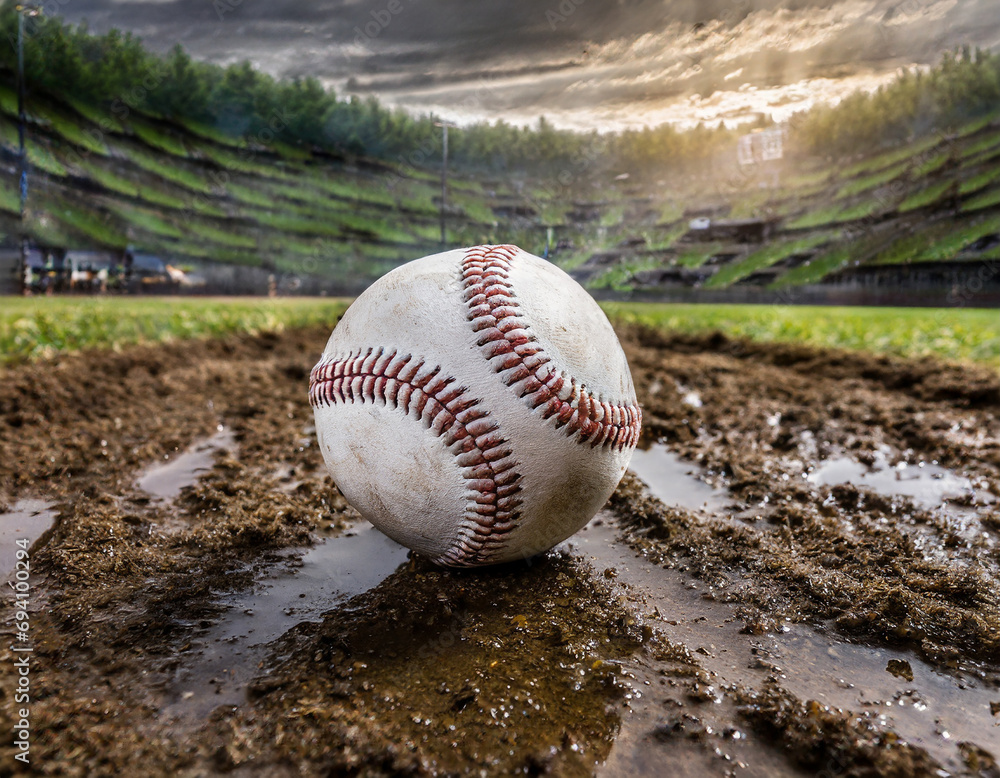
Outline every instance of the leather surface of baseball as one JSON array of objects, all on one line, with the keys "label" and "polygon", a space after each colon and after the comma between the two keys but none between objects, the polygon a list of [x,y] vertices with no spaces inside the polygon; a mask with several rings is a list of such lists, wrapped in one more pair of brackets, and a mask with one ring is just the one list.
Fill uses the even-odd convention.
[{"label": "leather surface of baseball", "polygon": [[331,476],[348,501],[384,534],[440,564],[454,566],[488,565],[528,557],[548,549],[580,529],[602,507],[624,474],[639,436],[641,417],[624,352],[604,313],[586,291],[555,265],[512,246],[483,246],[440,253],[407,263],[386,274],[357,298],[339,322],[309,380],[319,444]]}]

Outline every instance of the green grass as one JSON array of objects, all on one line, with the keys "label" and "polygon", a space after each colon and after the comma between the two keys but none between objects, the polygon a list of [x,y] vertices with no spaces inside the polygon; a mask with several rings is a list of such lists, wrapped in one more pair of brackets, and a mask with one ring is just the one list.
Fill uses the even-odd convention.
[{"label": "green grass", "polygon": [[992,149],[985,151],[978,155],[967,159],[963,163],[962,167],[964,170],[974,168],[984,164],[996,164],[998,159],[1000,159],[1000,145]]},{"label": "green grass", "polygon": [[79,244],[79,238],[66,230],[51,214],[43,214],[39,217],[31,215],[29,210],[27,231],[30,238],[37,243],[47,246],[64,246],[75,245]]},{"label": "green grass", "polygon": [[965,146],[960,152],[960,156],[964,159],[971,157],[983,152],[997,148],[1000,144],[1000,133],[993,133]]},{"label": "green grass", "polygon": [[806,263],[785,272],[769,285],[768,289],[779,289],[811,283],[819,281],[827,275],[845,266],[852,258],[853,245],[847,245],[834,248],[812,259]]},{"label": "green grass", "polygon": [[836,205],[814,211],[807,212],[787,225],[788,228],[810,228],[845,222],[867,217],[888,206],[887,202],[878,198],[873,198],[848,206],[840,206]]},{"label": "green grass", "polygon": [[254,238],[234,232],[200,221],[188,220],[185,224],[186,229],[195,235],[218,244],[235,248],[256,248],[257,242]]},{"label": "green grass", "polygon": [[176,210],[183,210],[187,207],[188,201],[179,197],[175,196],[155,187],[140,184],[139,189],[139,196],[148,203]]},{"label": "green grass", "polygon": [[[776,193],[772,190],[757,190],[741,193],[735,197],[728,218],[733,219],[753,218],[762,215],[766,210],[768,205],[773,201]],[[799,196],[804,198],[804,194]]]},{"label": "green grass", "polygon": [[647,229],[641,232],[642,237],[646,239],[646,248],[653,251],[664,250],[671,248],[679,238],[688,232],[687,224],[681,223],[674,225],[668,229],[662,226]]},{"label": "green grass", "polygon": [[279,140],[273,140],[267,144],[270,149],[286,159],[301,161],[309,159],[311,155],[309,151],[296,145],[283,142]]},{"label": "green grass", "polygon": [[915,261],[947,261],[953,259],[963,248],[985,236],[996,233],[1000,233],[1000,213],[991,217],[978,220],[972,223],[966,224],[937,241],[919,256]]},{"label": "green grass", "polygon": [[936,241],[947,235],[951,224],[937,224],[930,228],[898,239],[888,247],[878,252],[868,263],[880,265],[887,264],[902,264],[914,261],[924,253]]},{"label": "green grass", "polygon": [[931,204],[936,202],[950,189],[956,184],[951,180],[945,180],[927,187],[909,195],[899,204],[899,211],[904,212],[917,209]]},{"label": "green grass", "polygon": [[732,337],[745,337],[763,341],[799,342],[822,347],[832,347],[912,357],[933,356],[947,360],[978,361],[1000,369],[1000,319],[994,310],[959,309],[785,306],[775,305],[707,305],[604,302],[602,306],[614,323],[642,323],[659,328],[687,332],[721,331]]},{"label": "green grass", "polygon": [[[390,213],[383,216],[370,217],[357,213],[337,212],[330,214],[329,218],[340,223],[345,229],[365,235],[371,235],[381,240],[405,243],[410,240],[410,232],[395,226],[394,221]],[[441,229],[439,225],[426,225],[433,227],[434,237],[440,237]],[[425,225],[415,224],[408,224],[411,231],[417,232]]]},{"label": "green grass", "polygon": [[553,255],[553,262],[567,272],[576,268],[582,265],[591,257],[592,253],[589,248],[583,247],[579,247],[573,249],[556,251]]},{"label": "green grass", "polygon": [[809,228],[831,224],[837,221],[837,216],[842,212],[843,208],[840,204],[814,210],[810,210],[788,223],[786,226],[791,229]]},{"label": "green grass", "polygon": [[722,288],[750,275],[758,270],[771,266],[794,254],[810,250],[829,240],[830,234],[818,234],[796,240],[770,244],[753,253],[741,260],[724,265],[706,282],[705,288]]},{"label": "green grass", "polygon": [[411,241],[415,238],[430,243],[436,243],[440,237],[440,229],[439,225],[433,224],[422,224],[410,223],[406,225],[406,231],[399,230],[395,231],[396,239],[400,242],[404,242]]},{"label": "green grass", "polygon": [[[394,206],[393,196],[384,188],[375,183],[369,184],[363,183],[356,178],[348,178],[345,173],[336,178],[312,175],[299,177],[300,183],[309,185],[335,197],[388,206]],[[291,189],[298,189],[300,198],[304,196],[311,196],[308,191],[302,192],[302,185]]]},{"label": "green grass", "polygon": [[282,213],[276,213],[256,211],[248,211],[249,216],[257,220],[261,224],[276,230],[310,236],[327,237],[339,237],[343,231],[335,224],[325,221],[315,220],[293,216]]},{"label": "green grass", "polygon": [[1000,164],[980,173],[972,178],[962,182],[959,188],[960,194],[967,194],[978,191],[992,184],[1000,179]]},{"label": "green grass", "polygon": [[475,222],[483,224],[490,224],[496,219],[492,211],[483,199],[465,194],[452,194],[449,205],[453,204],[461,208],[467,218]]},{"label": "green grass", "polygon": [[695,269],[705,264],[708,260],[722,249],[722,244],[718,243],[710,243],[695,248],[691,248],[681,252],[677,257],[676,264],[687,268]]},{"label": "green grass", "polygon": [[196,193],[208,195],[213,194],[213,187],[199,175],[178,164],[174,161],[166,162],[162,158],[133,146],[128,151],[128,158],[137,166],[163,179]]},{"label": "green grass", "polygon": [[107,218],[99,214],[82,209],[64,202],[61,207],[51,207],[51,212],[60,222],[76,230],[96,242],[105,246],[117,248],[124,248],[129,242],[127,236],[114,224]]},{"label": "green grass", "polygon": [[633,275],[637,272],[654,269],[660,266],[660,260],[655,257],[644,257],[630,260],[623,260],[608,268],[598,277],[587,284],[589,288],[600,289],[611,289],[619,291],[632,289]]},{"label": "green grass", "polygon": [[28,140],[27,146],[28,154],[28,159],[31,166],[41,170],[52,176],[59,177],[63,177],[67,175],[67,170],[63,164],[46,148]]},{"label": "green grass", "polygon": [[823,167],[813,171],[801,172],[784,178],[783,183],[785,188],[796,190],[804,188],[811,188],[826,184],[832,174],[828,167]]},{"label": "green grass", "polygon": [[682,202],[678,201],[670,201],[663,203],[660,207],[659,225],[664,225],[672,223],[682,218],[684,210],[684,206]]},{"label": "green grass", "polygon": [[847,182],[837,191],[836,198],[841,199],[853,196],[885,184],[897,178],[904,173],[909,165],[909,161],[907,160],[879,172]]},{"label": "green grass", "polygon": [[283,329],[323,323],[332,327],[347,305],[344,300],[311,298],[273,299],[126,298],[6,297],[0,303],[0,363],[14,363],[92,347],[113,348],[132,343],[170,341],[180,339],[222,336],[237,332],[279,331]]},{"label": "green grass", "polygon": [[270,183],[269,189],[284,198],[295,203],[302,203],[313,207],[317,204],[321,204],[326,202],[326,197],[314,188],[311,181],[305,180],[304,181],[290,184],[284,183]]},{"label": "green grass", "polygon": [[78,122],[54,112],[46,112],[41,115],[48,121],[52,129],[66,141],[88,153],[95,153],[102,156],[108,156],[108,150],[103,138],[103,133],[96,127],[82,127]]},{"label": "green grass", "polygon": [[612,227],[617,226],[622,223],[624,216],[624,206],[616,205],[603,212],[600,216],[599,221],[599,225],[603,227]]},{"label": "green grass", "polygon": [[914,178],[918,180],[940,169],[946,165],[951,158],[951,151],[946,151],[932,157],[927,161],[917,167],[914,171]]},{"label": "green grass", "polygon": [[[114,348],[133,343],[223,336],[237,332],[259,332],[319,324],[332,326],[348,304],[345,300],[310,298],[259,299],[10,297],[0,300],[0,362],[10,364],[90,347]],[[985,362],[1000,368],[1000,320],[991,309],[856,308],[744,305],[689,305],[603,302],[602,307],[617,324],[640,323],[664,329],[692,332],[722,331],[731,336],[766,341],[800,342],[823,347],[835,347],[914,357],[931,355],[946,359]]]},{"label": "green grass", "polygon": [[[64,165],[44,146],[38,143],[29,136],[26,143],[29,165],[50,175],[57,177],[63,177],[67,175],[67,171]],[[0,145],[3,145],[16,152],[19,143],[17,129],[12,123],[0,122]]]},{"label": "green grass", "polygon": [[227,191],[236,199],[245,204],[262,207],[268,209],[274,207],[278,199],[275,195],[270,194],[263,190],[263,187],[257,186],[252,187],[230,182],[226,184]]},{"label": "green grass", "polygon": [[978,195],[966,203],[962,207],[962,211],[969,212],[995,206],[1000,204],[1000,188],[995,188]]},{"label": "green grass", "polygon": [[181,239],[187,234],[188,222],[184,222],[185,230],[161,218],[159,214],[140,208],[118,203],[109,203],[107,207],[126,222],[144,231],[158,236],[176,239]]},{"label": "green grass", "polygon": [[920,141],[906,144],[897,148],[869,158],[862,160],[847,168],[841,172],[841,180],[880,170],[905,160],[909,163],[909,161],[937,146],[941,141],[937,135],[933,135]]},{"label": "green grass", "polygon": [[17,179],[11,180],[5,177],[0,188],[0,211],[5,211],[16,215],[20,213],[20,198],[17,186]]},{"label": "green grass", "polygon": [[188,154],[187,150],[182,142],[171,134],[141,120],[134,117],[131,121],[131,128],[135,135],[147,145],[153,148],[171,155],[186,158]]},{"label": "green grass", "polygon": [[242,148],[239,152],[207,142],[189,142],[191,147],[203,156],[226,170],[267,178],[283,178],[273,165],[269,165],[255,160],[255,155]]},{"label": "green grass", "polygon": [[15,91],[5,85],[0,85],[0,111],[14,118],[17,118],[17,96]]},{"label": "green grass", "polygon": [[226,218],[228,215],[226,211],[203,197],[195,197],[185,203],[185,207],[189,208],[200,214],[220,218]]},{"label": "green grass", "polygon": [[94,181],[111,191],[133,197],[138,195],[140,187],[137,182],[113,172],[100,163],[90,159],[84,159],[78,166]]},{"label": "green grass", "polygon": [[242,139],[237,136],[227,134],[216,128],[191,119],[183,119],[179,121],[182,126],[193,134],[214,142],[218,144],[230,146],[238,148],[242,145]]},{"label": "green grass", "polygon": [[113,132],[121,134],[125,132],[124,127],[118,119],[104,110],[93,106],[82,101],[69,98],[64,98],[70,107],[92,124],[98,127],[105,132]]},{"label": "green grass", "polygon": [[955,133],[957,137],[965,137],[978,132],[995,120],[1000,119],[1000,110],[995,110],[987,114],[976,119],[971,120],[959,128]]},{"label": "green grass", "polygon": [[963,248],[984,236],[1000,231],[1000,215],[995,218],[961,222],[957,228],[951,219],[938,222],[927,228],[894,241],[891,246],[882,250],[870,260],[870,264],[900,264],[909,262],[946,261],[953,260]]}]

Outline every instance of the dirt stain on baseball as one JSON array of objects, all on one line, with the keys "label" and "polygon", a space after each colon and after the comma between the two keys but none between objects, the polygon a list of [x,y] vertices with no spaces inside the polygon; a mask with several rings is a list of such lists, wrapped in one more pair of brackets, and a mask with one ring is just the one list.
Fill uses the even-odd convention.
[{"label": "dirt stain on baseball", "polygon": [[[597,523],[549,554],[507,567],[468,572],[442,570],[374,541],[324,472],[303,389],[329,332],[320,329],[100,352],[8,368],[0,385],[0,511],[12,511],[26,499],[44,500],[55,522],[32,551],[34,676],[37,759],[55,773],[100,775],[129,772],[140,761],[151,775],[253,770],[269,774],[518,772],[623,775],[669,763],[681,775],[996,773],[1000,736],[992,706],[1000,703],[1000,377],[982,368],[631,329],[621,333],[645,415],[646,465],[626,477]],[[163,500],[136,484],[141,472],[217,434],[220,425],[233,436]],[[0,662],[5,684],[14,668]]]}]

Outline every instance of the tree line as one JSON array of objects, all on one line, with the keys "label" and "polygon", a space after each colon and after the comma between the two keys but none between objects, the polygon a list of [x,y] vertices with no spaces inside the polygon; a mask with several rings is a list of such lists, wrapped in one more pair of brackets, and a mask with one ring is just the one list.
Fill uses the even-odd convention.
[{"label": "tree line", "polygon": [[[136,110],[176,122],[206,124],[234,137],[274,137],[283,142],[324,152],[377,158],[418,167],[438,164],[442,150],[436,116],[383,107],[374,97],[339,96],[313,77],[276,80],[245,61],[224,67],[194,60],[179,44],[163,56],[146,50],[138,36],[114,29],[103,35],[92,35],[85,25],[68,25],[58,16],[40,15],[26,20],[25,67],[29,89],[102,107]],[[669,125],[611,133],[561,131],[543,118],[531,127],[519,127],[503,121],[481,122],[453,130],[449,137],[450,160],[457,166],[490,173],[525,171],[572,178],[583,169],[634,172],[701,169],[719,159],[733,160],[736,136],[747,130],[701,126],[683,132]],[[1000,57],[964,48],[927,72],[905,71],[891,84],[872,94],[855,93],[834,107],[820,106],[795,118],[791,146],[806,154],[852,154],[890,145],[984,113],[1000,105]],[[14,0],[0,3],[0,32],[11,45],[0,45],[0,65],[10,79],[16,66],[17,13]]]},{"label": "tree line", "polygon": [[802,152],[830,157],[860,153],[886,146],[892,146],[936,132],[952,130],[964,123],[1000,110],[1000,56],[964,45],[959,51],[946,53],[938,66],[925,71],[920,69],[903,69],[895,80],[871,93],[856,92],[834,106],[821,105],[797,116],[793,124],[793,138]]}]

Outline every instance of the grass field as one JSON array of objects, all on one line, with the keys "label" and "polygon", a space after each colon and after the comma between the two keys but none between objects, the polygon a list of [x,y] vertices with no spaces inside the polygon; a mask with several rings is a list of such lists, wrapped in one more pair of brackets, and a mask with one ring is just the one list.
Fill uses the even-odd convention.
[{"label": "grass field", "polygon": [[643,323],[659,328],[689,332],[719,330],[730,336],[766,341],[798,342],[823,347],[833,347],[913,357],[934,356],[951,361],[977,361],[1000,369],[1000,319],[994,310],[967,309],[890,308],[746,305],[706,305],[606,302],[602,306],[613,322]]},{"label": "grass field", "polygon": [[[117,348],[127,344],[222,336],[237,332],[271,331],[320,323],[333,326],[346,307],[346,299],[303,298],[6,298],[0,300],[0,362],[9,364],[92,347]],[[783,341],[917,357],[930,355],[953,361],[978,361],[1000,368],[1000,318],[991,310],[947,309],[857,308],[747,305],[695,305],[609,302],[601,304],[613,321],[624,323],[642,322],[660,328],[687,332],[722,331],[728,335],[767,341]]]},{"label": "grass field", "polygon": [[161,342],[187,338],[217,337],[239,332],[253,333],[325,323],[332,327],[346,308],[345,300],[317,298],[90,298],[42,297],[28,298],[6,297],[0,303],[0,362],[9,364],[92,347],[117,348],[131,343]]}]

